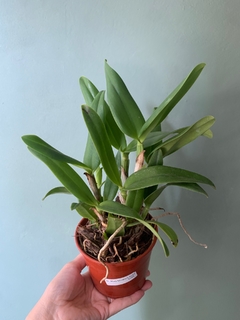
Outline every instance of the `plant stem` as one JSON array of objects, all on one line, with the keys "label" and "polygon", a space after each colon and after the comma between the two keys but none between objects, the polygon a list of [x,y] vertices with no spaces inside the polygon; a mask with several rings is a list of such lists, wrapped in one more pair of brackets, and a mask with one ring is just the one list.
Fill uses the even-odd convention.
[{"label": "plant stem", "polygon": [[86,172],[83,174],[85,174],[87,178],[91,189],[96,199],[99,201],[101,200],[101,195],[100,190],[97,186],[97,185],[94,175],[90,175],[90,174]]},{"label": "plant stem", "polygon": [[143,144],[141,142],[137,141],[137,157],[143,150]]},{"label": "plant stem", "polygon": [[129,153],[122,152],[121,155],[121,167],[125,176],[125,178],[127,178],[129,174]]}]

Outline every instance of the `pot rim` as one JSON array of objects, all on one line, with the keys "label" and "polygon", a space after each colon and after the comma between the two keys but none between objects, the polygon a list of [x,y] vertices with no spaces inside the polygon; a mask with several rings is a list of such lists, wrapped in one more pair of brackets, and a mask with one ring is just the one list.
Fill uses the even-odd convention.
[{"label": "pot rim", "polygon": [[[111,262],[105,262],[103,263],[107,266],[112,265],[118,265],[123,264],[127,265],[133,263],[133,261],[136,262],[146,255],[152,250],[156,243],[157,239],[157,237],[153,235],[151,244],[150,245],[144,252],[135,258],[129,261]],[[78,226],[80,225],[82,221],[87,220],[89,220],[86,218],[82,218],[78,224],[75,230],[74,236],[76,245],[80,252],[89,259],[94,260],[92,261],[100,263],[98,260],[92,257],[85,252],[80,246],[79,241],[78,243],[77,232]],[[156,230],[158,229],[156,225]]]}]

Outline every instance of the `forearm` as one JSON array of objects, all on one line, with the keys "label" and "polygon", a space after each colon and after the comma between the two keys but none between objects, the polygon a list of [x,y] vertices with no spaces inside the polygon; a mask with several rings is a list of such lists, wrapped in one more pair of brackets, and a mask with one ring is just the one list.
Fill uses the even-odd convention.
[{"label": "forearm", "polygon": [[40,320],[38,319],[45,320],[57,320],[56,316],[55,318],[55,313],[52,307],[53,306],[48,305],[44,303],[43,299],[42,297],[30,312],[27,316],[25,320]]}]

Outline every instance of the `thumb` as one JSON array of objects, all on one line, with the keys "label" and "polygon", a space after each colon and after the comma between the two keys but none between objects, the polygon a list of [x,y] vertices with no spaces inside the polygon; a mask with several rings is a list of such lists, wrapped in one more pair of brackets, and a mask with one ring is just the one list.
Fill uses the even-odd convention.
[{"label": "thumb", "polygon": [[84,257],[81,255],[83,254],[79,254],[75,259],[68,263],[74,266],[76,268],[81,272],[83,268],[87,265],[86,264]]}]

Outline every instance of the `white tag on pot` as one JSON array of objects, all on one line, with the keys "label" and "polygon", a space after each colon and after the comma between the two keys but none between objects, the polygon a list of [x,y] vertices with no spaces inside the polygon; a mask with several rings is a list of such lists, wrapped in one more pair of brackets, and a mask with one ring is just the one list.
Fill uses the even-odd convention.
[{"label": "white tag on pot", "polygon": [[118,286],[129,282],[135,278],[137,277],[137,273],[135,272],[132,273],[124,277],[115,279],[106,279],[105,281],[108,286]]}]

